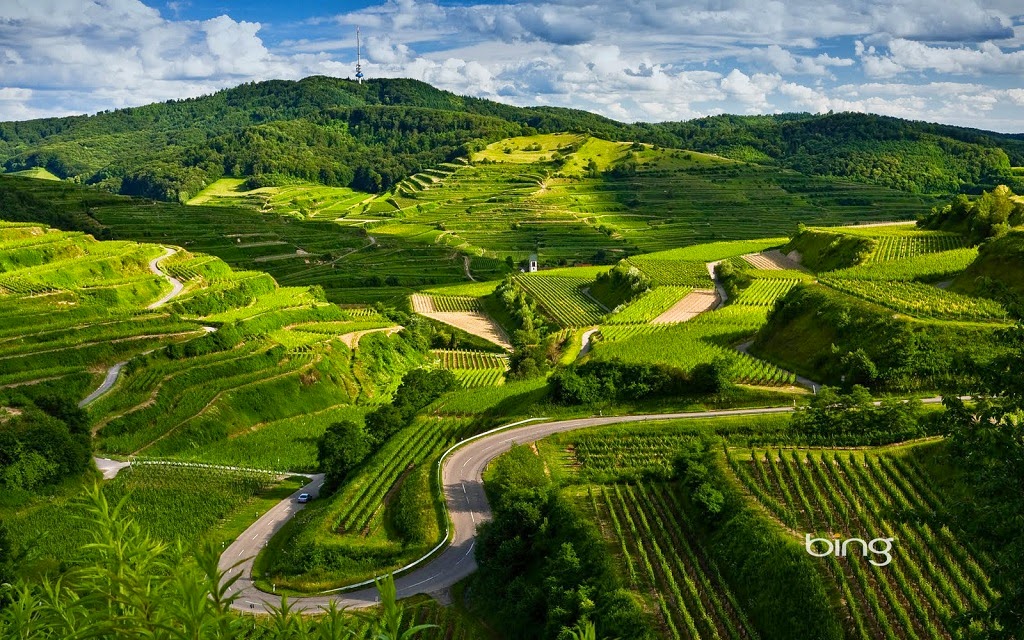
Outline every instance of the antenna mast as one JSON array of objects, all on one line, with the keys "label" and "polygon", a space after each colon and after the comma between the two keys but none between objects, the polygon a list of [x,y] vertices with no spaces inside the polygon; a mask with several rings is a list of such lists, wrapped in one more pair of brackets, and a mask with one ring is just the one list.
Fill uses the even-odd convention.
[{"label": "antenna mast", "polygon": [[355,75],[357,79],[359,84],[362,84],[362,79],[364,75],[361,70],[361,45],[360,30],[357,25],[357,56],[356,73]]}]

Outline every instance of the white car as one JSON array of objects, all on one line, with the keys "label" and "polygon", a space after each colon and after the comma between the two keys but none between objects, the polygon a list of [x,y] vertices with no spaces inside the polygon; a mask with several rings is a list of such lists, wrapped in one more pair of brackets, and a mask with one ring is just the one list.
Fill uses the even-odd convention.
[{"label": "white car", "polygon": [[309,493],[302,493],[298,496],[297,501],[299,503],[306,503],[310,501],[311,497]]}]

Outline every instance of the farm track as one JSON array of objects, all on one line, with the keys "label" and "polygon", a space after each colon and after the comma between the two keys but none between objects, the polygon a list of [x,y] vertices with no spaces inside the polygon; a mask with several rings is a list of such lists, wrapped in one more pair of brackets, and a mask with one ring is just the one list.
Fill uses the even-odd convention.
[{"label": "farm track", "polygon": [[[532,419],[498,428],[468,439],[449,449],[439,462],[445,505],[451,524],[445,540],[429,553],[398,571],[403,574],[395,580],[399,599],[419,594],[445,594],[452,586],[472,573],[477,567],[473,553],[477,526],[493,517],[483,487],[483,472],[490,462],[516,444],[530,444],[553,434],[612,424],[660,420],[791,413],[794,406],[764,408],[583,418],[543,423],[537,423]],[[294,498],[301,492],[316,493],[320,488],[314,480],[259,518],[224,551],[219,564],[226,581],[234,580],[228,587],[228,593],[236,598],[233,605],[236,610],[267,614],[269,607],[281,604],[279,596],[257,589],[252,578],[252,567],[255,556],[302,506]],[[363,608],[375,605],[379,601],[376,588],[359,583],[348,587],[351,591],[340,593],[344,588],[317,595],[290,597],[289,601],[297,611],[314,614],[333,603],[340,607]],[[941,403],[941,398],[934,397],[922,400],[927,404]]]},{"label": "farm track", "polygon": [[782,270],[807,271],[802,265],[783,254],[777,249],[768,250],[759,253],[747,254],[741,256],[745,261],[755,268],[765,270]]},{"label": "farm track", "polygon": [[355,349],[363,336],[372,333],[383,332],[390,336],[405,328],[399,325],[395,326],[371,329],[352,332],[341,335],[339,338],[349,349]]},{"label": "farm track", "polygon": [[689,293],[667,310],[649,322],[656,325],[680,323],[687,321],[707,311],[715,309],[720,303],[721,299],[720,294],[708,289],[696,289]]}]

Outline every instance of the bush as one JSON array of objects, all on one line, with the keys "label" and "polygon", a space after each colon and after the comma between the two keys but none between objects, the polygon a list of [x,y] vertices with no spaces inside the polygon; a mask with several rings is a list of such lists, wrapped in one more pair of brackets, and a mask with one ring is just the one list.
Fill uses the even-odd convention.
[{"label": "bush", "polygon": [[354,422],[347,420],[330,425],[317,442],[317,456],[320,470],[325,474],[325,486],[332,489],[340,485],[352,470],[362,463],[370,451],[370,441],[362,427]]}]

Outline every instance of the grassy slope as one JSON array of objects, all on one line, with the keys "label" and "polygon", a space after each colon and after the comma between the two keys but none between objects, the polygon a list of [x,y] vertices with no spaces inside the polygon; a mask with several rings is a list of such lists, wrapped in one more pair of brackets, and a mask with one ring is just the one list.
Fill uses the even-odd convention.
[{"label": "grassy slope", "polygon": [[993,333],[999,328],[968,323],[919,321],[895,314],[890,310],[840,293],[819,285],[804,285],[792,290],[758,333],[751,352],[825,384],[839,385],[846,371],[840,361],[846,353],[862,349],[878,368],[880,388],[895,390],[937,390],[945,384],[959,381],[975,361],[985,361],[995,353]]},{"label": "grassy slope", "polygon": [[[1016,296],[1024,295],[1024,271],[1021,266],[1024,255],[1024,232],[1014,231],[1001,238],[989,241],[981,247],[977,259],[959,276],[955,279],[951,288],[962,293],[977,295],[997,295],[1003,289]],[[985,280],[991,281],[995,286],[985,285]]]}]

